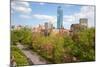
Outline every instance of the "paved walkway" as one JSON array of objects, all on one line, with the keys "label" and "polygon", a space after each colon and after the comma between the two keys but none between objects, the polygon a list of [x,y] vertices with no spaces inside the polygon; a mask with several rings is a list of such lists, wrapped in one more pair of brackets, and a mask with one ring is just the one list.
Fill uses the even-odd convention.
[{"label": "paved walkway", "polygon": [[28,48],[24,46],[19,43],[16,44],[18,44],[17,47],[25,54],[28,59],[32,61],[33,64],[47,64],[47,61],[43,59],[43,58],[36,54],[36,52],[34,52],[29,49],[26,49]]}]

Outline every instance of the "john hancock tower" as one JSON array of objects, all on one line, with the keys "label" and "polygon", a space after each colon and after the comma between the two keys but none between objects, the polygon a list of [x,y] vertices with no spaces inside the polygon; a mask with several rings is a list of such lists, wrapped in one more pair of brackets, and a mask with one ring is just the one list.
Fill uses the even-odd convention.
[{"label": "john hancock tower", "polygon": [[63,28],[63,10],[60,5],[59,7],[58,5],[57,12],[57,29],[59,29]]}]

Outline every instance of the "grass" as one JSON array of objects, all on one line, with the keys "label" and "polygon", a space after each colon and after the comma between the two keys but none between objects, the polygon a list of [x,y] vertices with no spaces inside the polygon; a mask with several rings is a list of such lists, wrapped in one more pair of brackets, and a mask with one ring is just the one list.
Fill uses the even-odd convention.
[{"label": "grass", "polygon": [[15,46],[11,46],[12,51],[11,52],[11,56],[14,56],[15,60],[17,64],[17,66],[28,65],[29,65],[28,60],[24,54]]}]

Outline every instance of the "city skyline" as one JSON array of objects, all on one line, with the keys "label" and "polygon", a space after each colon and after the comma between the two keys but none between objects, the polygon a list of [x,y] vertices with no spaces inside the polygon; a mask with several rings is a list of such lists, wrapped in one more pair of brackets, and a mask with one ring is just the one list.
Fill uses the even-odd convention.
[{"label": "city skyline", "polygon": [[49,22],[49,21],[53,23],[54,27],[58,28],[57,27],[57,7],[60,6],[62,7],[63,11],[63,24],[64,28],[70,28],[71,24],[79,23],[79,19],[82,18],[86,18],[88,19],[89,27],[94,26],[95,21],[94,14],[94,6],[84,6],[76,5],[62,4],[46,3],[41,3],[25,2],[16,2],[12,1],[11,4],[11,25],[25,25],[34,26],[38,26],[40,24],[44,24],[45,22]]}]

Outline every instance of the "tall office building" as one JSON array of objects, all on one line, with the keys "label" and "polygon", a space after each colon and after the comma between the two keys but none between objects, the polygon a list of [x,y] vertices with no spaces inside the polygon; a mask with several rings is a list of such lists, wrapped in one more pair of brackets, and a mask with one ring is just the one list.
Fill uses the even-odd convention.
[{"label": "tall office building", "polygon": [[44,27],[45,25],[44,35],[47,36],[48,36],[48,22],[45,22]]},{"label": "tall office building", "polygon": [[48,30],[48,22],[44,22],[46,23],[44,25],[46,30]]},{"label": "tall office building", "polygon": [[79,23],[80,21],[79,25],[80,23],[81,27],[86,28],[88,27],[88,19],[86,18],[80,18]]},{"label": "tall office building", "polygon": [[53,29],[53,23],[49,22],[48,24],[48,28],[51,29]]},{"label": "tall office building", "polygon": [[61,7],[62,6],[58,6],[57,11],[57,29],[61,29],[63,26],[63,11]]}]

